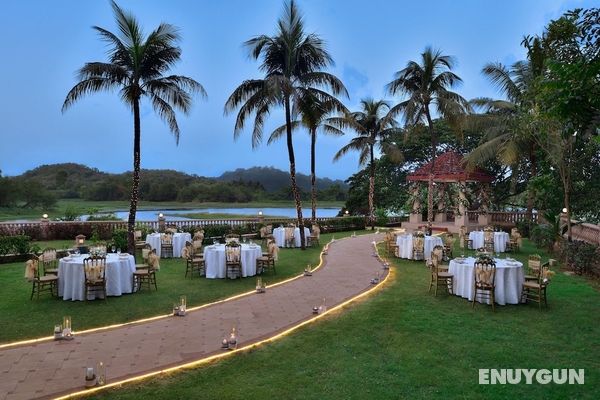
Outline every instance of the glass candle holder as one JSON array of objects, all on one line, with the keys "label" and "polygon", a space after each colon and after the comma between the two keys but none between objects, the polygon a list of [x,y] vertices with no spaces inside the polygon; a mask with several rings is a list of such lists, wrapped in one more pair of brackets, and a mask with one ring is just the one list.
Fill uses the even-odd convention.
[{"label": "glass candle holder", "polygon": [[100,386],[105,385],[106,381],[106,371],[104,363],[100,361],[97,367],[97,384]]},{"label": "glass candle holder", "polygon": [[64,316],[63,319],[63,335],[64,337],[68,337],[72,335],[72,328],[71,321],[72,323],[71,316]]},{"label": "glass candle holder", "polygon": [[187,308],[187,300],[185,295],[181,295],[180,298],[179,306],[180,312],[181,310],[185,312]]}]

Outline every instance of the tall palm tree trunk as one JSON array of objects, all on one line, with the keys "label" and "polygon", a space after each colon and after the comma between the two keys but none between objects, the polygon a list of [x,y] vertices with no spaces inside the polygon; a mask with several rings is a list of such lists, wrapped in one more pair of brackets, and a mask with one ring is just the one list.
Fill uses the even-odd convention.
[{"label": "tall palm tree trunk", "polygon": [[131,254],[135,254],[135,240],[134,236],[135,226],[135,221],[137,208],[140,167],[141,159],[140,142],[141,138],[140,119],[139,99],[135,99],[133,102],[134,120],[134,158],[133,179],[130,200],[130,208],[128,220],[128,252]]},{"label": "tall palm tree trunk", "polygon": [[291,118],[290,111],[290,102],[288,96],[286,96],[285,101],[286,132],[287,144],[290,167],[290,175],[292,192],[294,197],[301,240],[301,249],[305,251],[305,242],[304,223],[302,213],[300,194],[299,193],[296,180],[295,159],[292,138]]},{"label": "tall palm tree trunk", "polygon": [[432,225],[434,217],[433,202],[434,178],[434,174],[436,157],[436,153],[437,141],[436,139],[432,121],[429,111],[429,107],[427,105],[426,110],[426,115],[428,123],[428,126],[431,137],[431,152],[432,150],[431,169],[428,181],[428,191],[427,202],[428,206],[427,219],[427,226],[428,234],[431,235],[432,233]]},{"label": "tall palm tree trunk", "polygon": [[370,165],[369,188],[369,196],[368,200],[369,210],[369,223],[373,231],[374,229],[375,222],[374,213],[374,201],[375,179],[375,175],[374,152],[374,146],[370,144]]},{"label": "tall palm tree trunk", "polygon": [[311,223],[314,225],[316,222],[316,208],[317,204],[316,183],[316,169],[315,164],[316,164],[315,160],[316,156],[316,130],[312,128],[311,133],[311,208],[312,206]]}]

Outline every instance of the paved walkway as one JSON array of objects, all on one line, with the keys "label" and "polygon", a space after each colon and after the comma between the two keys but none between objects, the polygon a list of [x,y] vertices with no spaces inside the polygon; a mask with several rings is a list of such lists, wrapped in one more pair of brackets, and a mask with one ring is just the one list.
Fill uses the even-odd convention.
[{"label": "paved walkway", "polygon": [[50,341],[4,349],[0,350],[0,399],[10,400],[21,399],[52,398],[84,389],[84,369],[101,361],[106,364],[107,382],[112,382],[190,362],[223,352],[220,348],[221,341],[235,326],[238,333],[239,346],[243,346],[274,335],[312,317],[312,307],[321,304],[325,297],[326,306],[330,308],[372,287],[370,280],[382,269],[376,258],[372,257],[372,240],[382,240],[382,236],[368,235],[335,241],[330,247],[326,260],[326,264],[310,277],[303,277],[267,290],[266,294],[254,294],[214,305],[191,312],[184,318],[172,317],[92,333],[76,335],[73,341]]}]

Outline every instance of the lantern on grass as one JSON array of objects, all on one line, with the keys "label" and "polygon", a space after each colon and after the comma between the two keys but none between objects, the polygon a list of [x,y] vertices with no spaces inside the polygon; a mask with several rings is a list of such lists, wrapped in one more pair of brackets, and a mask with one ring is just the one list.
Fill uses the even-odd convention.
[{"label": "lantern on grass", "polygon": [[304,271],[304,276],[312,276],[312,272],[310,264],[308,264]]},{"label": "lantern on grass", "polygon": [[235,328],[234,329],[233,327],[228,340],[228,348],[229,350],[233,350],[237,348],[237,342],[238,340]]},{"label": "lantern on grass", "polygon": [[97,386],[101,386],[105,385],[106,381],[106,375],[105,366],[103,362],[102,361],[98,363],[97,372]]},{"label": "lantern on grass", "polygon": [[63,339],[69,340],[73,338],[72,326],[71,325],[72,319],[71,321],[71,316],[64,316],[63,319],[63,326],[62,335]]},{"label": "lantern on grass", "polygon": [[178,315],[180,316],[184,316],[186,314],[187,306],[187,300],[185,295],[181,295],[180,298],[179,307],[179,311]]},{"label": "lantern on grass", "polygon": [[96,375],[95,371],[93,367],[87,367],[85,373],[85,387],[90,388],[88,387],[93,387],[96,385],[97,381]]},{"label": "lantern on grass", "polygon": [[262,278],[260,277],[258,278],[257,279],[256,288],[256,292],[259,293],[265,293],[266,289],[266,286],[262,280]]}]

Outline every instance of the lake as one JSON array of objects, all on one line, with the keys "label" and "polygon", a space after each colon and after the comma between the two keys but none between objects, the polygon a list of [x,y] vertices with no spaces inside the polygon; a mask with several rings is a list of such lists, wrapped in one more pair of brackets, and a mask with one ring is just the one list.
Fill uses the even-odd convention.
[{"label": "lake", "polygon": [[[259,208],[244,207],[240,208],[207,208],[189,209],[167,210],[162,209],[136,211],[136,220],[143,221],[153,221],[158,219],[158,213],[164,213],[166,220],[174,221],[189,220],[189,218],[178,216],[176,214],[206,213],[211,214],[215,213],[222,214],[227,214],[246,215],[249,217],[257,217],[260,210],[266,217],[271,216],[292,218],[296,218],[296,209],[292,207],[286,208]],[[316,213],[318,217],[336,217],[341,208],[317,208]],[[119,218],[125,220],[128,218],[129,211],[117,211],[113,213]],[[303,208],[303,216],[310,218],[311,212],[311,208]],[[86,220],[87,216],[82,216],[82,220]]]}]

